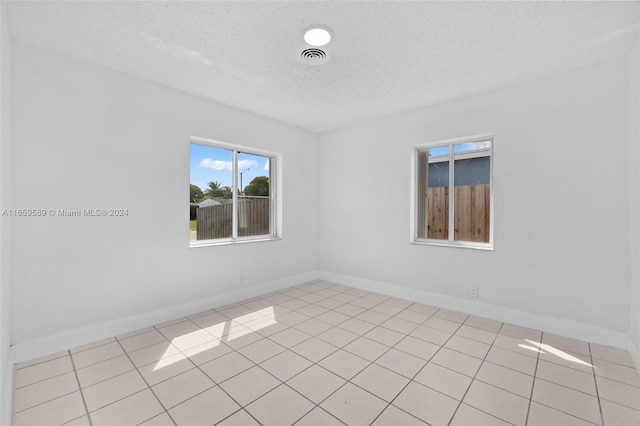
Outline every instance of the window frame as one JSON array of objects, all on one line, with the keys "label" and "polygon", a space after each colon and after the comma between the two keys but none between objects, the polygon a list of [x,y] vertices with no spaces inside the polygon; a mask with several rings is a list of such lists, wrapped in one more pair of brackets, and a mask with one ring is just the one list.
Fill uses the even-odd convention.
[{"label": "window frame", "polygon": [[[412,152],[411,163],[411,181],[410,244],[467,248],[483,250],[494,250],[494,180],[493,176],[494,162],[494,146],[495,142],[494,133],[483,134],[415,145]],[[449,236],[447,240],[418,237],[421,204],[418,199],[420,173],[419,160],[420,152],[439,147],[449,147],[449,194],[455,194],[455,157],[454,146],[465,143],[483,142],[484,141],[491,140],[489,170],[489,192],[490,196],[489,227],[489,243],[454,240],[455,230],[452,224],[455,217],[455,197],[449,196]]]},{"label": "window frame", "polygon": [[[222,238],[192,241],[189,237],[189,247],[192,248],[266,241],[282,240],[282,183],[280,178],[282,165],[282,154],[246,146],[195,136],[189,136],[189,148],[194,144],[232,151],[232,236],[228,238]],[[239,183],[238,172],[238,153],[269,157],[269,193],[270,201],[269,206],[270,234],[246,236],[238,236],[238,187]]]}]

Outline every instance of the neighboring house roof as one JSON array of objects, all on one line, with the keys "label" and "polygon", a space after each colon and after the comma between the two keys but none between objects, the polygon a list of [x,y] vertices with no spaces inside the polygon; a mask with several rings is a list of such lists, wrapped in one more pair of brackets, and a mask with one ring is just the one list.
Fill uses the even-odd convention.
[{"label": "neighboring house roof", "polygon": [[199,203],[198,202],[198,207],[205,207],[217,205],[220,205],[221,203],[213,199],[205,199],[205,200]]},{"label": "neighboring house roof", "polygon": [[[490,184],[490,156],[477,156],[464,159],[455,159],[455,177],[454,179],[455,185],[465,185]],[[449,186],[449,162],[436,162],[429,164],[428,183],[429,187]]]}]

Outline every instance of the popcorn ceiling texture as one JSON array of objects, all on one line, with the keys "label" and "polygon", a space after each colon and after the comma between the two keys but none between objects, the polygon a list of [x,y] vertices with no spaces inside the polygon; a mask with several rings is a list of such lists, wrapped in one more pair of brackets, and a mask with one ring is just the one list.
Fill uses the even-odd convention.
[{"label": "popcorn ceiling texture", "polygon": [[[285,2],[39,2],[17,1],[8,4],[10,30],[14,39],[60,53],[319,133],[484,91],[627,56],[639,34],[640,2]],[[310,66],[301,62],[298,55],[303,46],[302,29],[317,23],[331,27],[334,36],[327,48],[332,58],[323,66]]]}]

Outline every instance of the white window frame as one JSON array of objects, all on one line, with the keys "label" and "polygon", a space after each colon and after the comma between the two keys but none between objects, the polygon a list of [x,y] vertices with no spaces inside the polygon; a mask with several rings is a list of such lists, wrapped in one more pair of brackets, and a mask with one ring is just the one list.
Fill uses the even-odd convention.
[{"label": "white window frame", "polygon": [[[483,134],[428,143],[414,146],[411,159],[411,177],[410,244],[468,248],[484,250],[494,250],[494,184],[493,179],[494,157],[494,145],[495,139],[493,134]],[[455,166],[453,146],[464,143],[484,142],[491,139],[490,158],[490,186],[489,239],[488,243],[465,241],[457,241],[453,239],[455,233],[453,224],[455,215],[454,208],[454,196],[449,196],[449,234],[447,240],[423,238],[418,238],[418,220],[420,215],[418,211],[419,207],[418,199],[419,159],[419,152],[429,149],[440,147],[449,146],[449,194],[454,194],[454,170]]]},{"label": "white window frame", "polygon": [[[232,244],[278,240],[282,239],[282,183],[280,177],[282,173],[282,154],[263,150],[241,145],[224,142],[196,136],[190,136],[189,141],[189,148],[192,143],[232,151],[232,224],[232,236],[228,238],[223,238],[193,241],[189,238],[189,244],[191,248]],[[270,158],[269,168],[270,178],[270,234],[249,236],[242,237],[238,236],[238,220],[237,216],[238,206],[238,153],[264,156]]]}]

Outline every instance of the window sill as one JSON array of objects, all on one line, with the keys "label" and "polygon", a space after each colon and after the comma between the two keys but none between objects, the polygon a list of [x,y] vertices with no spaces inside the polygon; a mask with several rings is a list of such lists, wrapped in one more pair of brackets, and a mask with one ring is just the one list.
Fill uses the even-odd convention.
[{"label": "window sill", "polygon": [[219,246],[240,244],[261,242],[282,240],[282,237],[276,236],[266,236],[264,237],[256,238],[252,238],[232,240],[228,239],[222,240],[203,240],[195,242],[190,240],[189,248],[196,248],[214,246]]},{"label": "window sill", "polygon": [[417,245],[421,245],[438,246],[460,248],[473,249],[487,251],[493,251],[493,244],[485,243],[476,243],[456,241],[455,242],[449,241],[445,241],[422,239],[418,239],[409,242],[412,244]]}]

